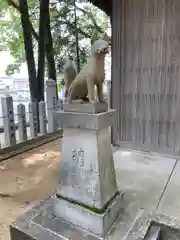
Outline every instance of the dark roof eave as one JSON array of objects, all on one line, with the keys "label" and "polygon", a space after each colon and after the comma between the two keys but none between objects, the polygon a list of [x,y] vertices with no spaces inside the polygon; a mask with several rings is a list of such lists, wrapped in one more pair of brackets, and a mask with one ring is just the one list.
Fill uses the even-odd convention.
[{"label": "dark roof eave", "polygon": [[89,0],[89,2],[90,2],[99,8],[103,11],[110,17],[112,14],[112,0]]}]

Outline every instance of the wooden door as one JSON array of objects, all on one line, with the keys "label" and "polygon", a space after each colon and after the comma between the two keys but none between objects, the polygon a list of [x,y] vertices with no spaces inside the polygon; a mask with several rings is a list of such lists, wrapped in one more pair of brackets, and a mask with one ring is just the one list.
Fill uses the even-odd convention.
[{"label": "wooden door", "polygon": [[114,0],[113,17],[113,59],[114,68],[112,65],[113,77],[113,82],[112,91],[114,95],[112,98],[112,106],[117,109],[117,115],[114,127],[114,143],[123,147],[141,150],[143,150],[172,153],[179,153],[180,101],[180,0],[121,0],[123,1]]}]

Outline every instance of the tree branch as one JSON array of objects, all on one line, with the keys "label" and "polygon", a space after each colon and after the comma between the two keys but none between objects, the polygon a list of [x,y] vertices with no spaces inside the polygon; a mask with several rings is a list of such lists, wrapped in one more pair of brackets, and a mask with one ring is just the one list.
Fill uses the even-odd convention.
[{"label": "tree branch", "polygon": [[103,11],[110,17],[112,16],[112,1],[109,1],[105,0],[107,1],[97,0],[89,0],[86,2],[90,2],[94,5],[99,8]]},{"label": "tree branch", "polygon": [[31,25],[31,28],[32,34],[36,41],[40,40],[39,39],[39,36],[38,35],[34,29],[31,22],[30,21]]},{"label": "tree branch", "polygon": [[7,0],[8,4],[13,7],[20,12],[20,9],[18,5],[12,0]]},{"label": "tree branch", "polygon": [[103,33],[103,31],[99,25],[98,25],[94,16],[92,13],[93,12],[86,11],[80,7],[76,6],[77,10],[78,10],[82,12],[89,17],[92,21],[92,22],[97,30],[98,30],[99,33]]},{"label": "tree branch", "polygon": [[[39,36],[38,35],[33,27],[32,23],[31,22],[32,21],[28,21],[30,22],[31,29],[32,34],[34,38],[38,41],[39,40]],[[20,12],[20,7],[12,0],[7,0],[8,4],[13,7],[18,11]]]},{"label": "tree branch", "polygon": [[[53,29],[57,27],[58,27],[59,24],[63,24],[71,26],[74,30],[75,28],[74,24],[66,20],[62,21],[64,20],[58,20],[57,23],[51,28]],[[87,38],[91,38],[91,35],[90,35],[82,30],[83,29],[77,28],[77,31],[81,34],[85,36]]]}]

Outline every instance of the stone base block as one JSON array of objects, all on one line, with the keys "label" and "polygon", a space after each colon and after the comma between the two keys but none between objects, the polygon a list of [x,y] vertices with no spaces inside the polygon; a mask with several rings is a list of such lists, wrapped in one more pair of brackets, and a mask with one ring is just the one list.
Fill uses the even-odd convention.
[{"label": "stone base block", "polygon": [[[53,208],[55,196],[43,201],[38,205],[21,217],[15,222],[11,224],[10,229],[11,240],[46,240],[44,239],[53,240],[70,240],[68,239],[75,240],[97,240],[104,239],[99,236],[87,231],[80,228],[76,225],[72,224],[57,217],[53,213]],[[112,224],[112,219],[115,220],[113,216],[113,211],[117,218],[117,207],[118,209],[118,213],[120,208],[122,208],[122,202],[123,194],[120,194],[115,205],[116,209],[114,208],[108,208],[105,214],[101,215],[95,217],[95,219],[101,218],[101,223],[103,224],[108,222]],[[87,219],[84,219],[84,221],[94,221],[91,213],[90,216],[86,215]],[[83,215],[80,219],[83,220]],[[97,224],[96,221],[93,225]]]},{"label": "stone base block", "polygon": [[95,210],[93,211],[81,206],[71,202],[58,197],[55,197],[53,207],[54,205],[54,212],[56,216],[62,219],[75,225],[80,228],[84,229],[97,235],[101,237],[104,237],[108,231],[119,214],[119,213],[122,208],[123,194],[118,192],[108,204],[102,213],[95,213]]},{"label": "stone base block", "polygon": [[55,113],[55,117],[57,125],[58,125],[62,124],[63,128],[71,128],[93,130],[101,130],[112,125],[114,120],[115,114],[115,110],[113,109],[110,110],[105,112],[94,114],[90,113],[76,112],[72,112],[58,111]]},{"label": "stone base block", "polygon": [[95,114],[105,112],[108,110],[108,105],[107,103],[103,103],[97,102],[92,104],[88,103],[82,103],[74,102],[70,104],[64,104],[64,112],[73,112],[90,113]]},{"label": "stone base block", "polygon": [[164,215],[160,213],[156,212],[146,213],[148,212],[140,212],[139,216],[134,223],[129,231],[127,236],[126,236],[125,240],[135,240],[139,239],[144,240],[158,240],[162,239],[165,240],[169,240],[173,239],[176,240],[180,239],[180,223],[179,219],[176,219],[172,217]]}]

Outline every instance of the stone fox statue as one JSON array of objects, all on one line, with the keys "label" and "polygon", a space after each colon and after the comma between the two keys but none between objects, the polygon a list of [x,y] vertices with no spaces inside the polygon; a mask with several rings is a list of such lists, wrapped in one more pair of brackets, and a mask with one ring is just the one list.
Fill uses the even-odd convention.
[{"label": "stone fox statue", "polygon": [[77,73],[76,67],[74,63],[70,57],[69,59],[67,59],[64,65],[64,74],[65,90],[65,100],[67,97],[68,93],[68,89],[72,82],[75,78]]},{"label": "stone fox statue", "polygon": [[91,56],[88,60],[86,64],[79,73],[73,81],[69,87],[68,92],[67,102],[70,103],[74,100],[79,99],[86,99],[87,95],[90,103],[96,102],[95,101],[95,85],[97,88],[97,94],[99,102],[103,102],[104,101],[103,94],[103,84],[105,76],[104,64],[105,56],[109,51],[109,42],[106,41],[102,39],[101,39],[94,42],[91,47]]}]

